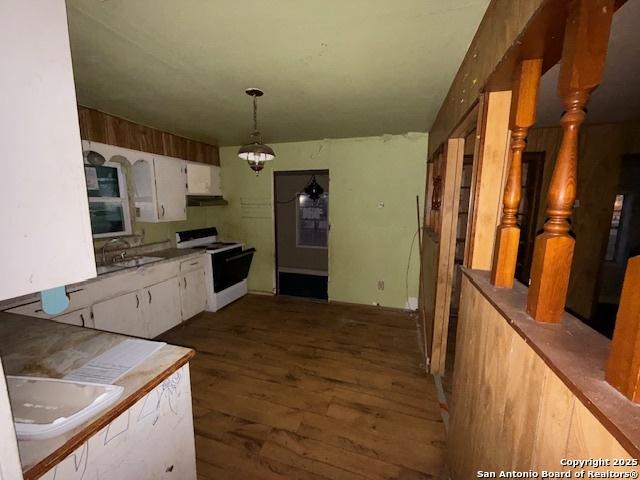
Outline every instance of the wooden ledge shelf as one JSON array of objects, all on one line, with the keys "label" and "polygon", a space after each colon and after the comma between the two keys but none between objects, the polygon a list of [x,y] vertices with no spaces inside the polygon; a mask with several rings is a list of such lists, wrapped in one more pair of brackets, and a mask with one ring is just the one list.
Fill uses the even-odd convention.
[{"label": "wooden ledge shelf", "polygon": [[633,403],[605,381],[605,370],[610,349],[610,340],[595,331],[565,311],[560,324],[548,324],[537,322],[526,313],[528,288],[517,282],[512,289],[501,289],[490,285],[490,272],[464,269],[463,273],[478,290],[573,393],[583,404],[634,458],[640,458],[640,404]]}]

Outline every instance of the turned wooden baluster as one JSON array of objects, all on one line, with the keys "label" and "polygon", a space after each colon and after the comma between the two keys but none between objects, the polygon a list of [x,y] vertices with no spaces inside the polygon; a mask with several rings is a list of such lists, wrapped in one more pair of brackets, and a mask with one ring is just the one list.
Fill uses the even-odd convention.
[{"label": "turned wooden baluster", "polygon": [[565,110],[561,120],[563,136],[553,172],[547,199],[547,218],[543,233],[536,238],[531,273],[531,285],[528,293],[527,312],[538,321],[555,323],[560,322],[564,309],[568,287],[575,241],[569,234],[570,226],[569,220],[576,197],[577,177],[578,133],[585,116],[584,108],[592,91],[598,86],[602,78],[614,5],[614,0],[574,0],[570,2],[564,40],[558,88]]},{"label": "turned wooden baluster", "polygon": [[627,265],[616,322],[606,373],[606,380],[624,395],[634,402],[640,403],[640,294],[640,255],[630,259]]},{"label": "turned wooden baluster", "polygon": [[503,213],[501,223],[497,229],[491,275],[491,283],[495,286],[505,288],[512,288],[514,280],[520,235],[520,229],[517,223],[517,214],[521,200],[522,184],[522,153],[525,148],[528,130],[534,125],[535,121],[537,101],[542,65],[542,59],[522,60],[516,75],[510,116],[511,142],[512,154],[503,199]]}]

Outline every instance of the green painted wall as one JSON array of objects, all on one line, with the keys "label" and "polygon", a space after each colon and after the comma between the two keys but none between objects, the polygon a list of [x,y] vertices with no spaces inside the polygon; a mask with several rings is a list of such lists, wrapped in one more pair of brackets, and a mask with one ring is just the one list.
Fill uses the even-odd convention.
[{"label": "green painted wall", "polygon": [[135,234],[144,234],[144,243],[147,244],[163,241],[168,239],[175,243],[175,233],[178,231],[215,226],[220,215],[220,209],[226,208],[222,206],[209,206],[205,207],[187,207],[187,220],[183,221],[155,223],[135,222]]},{"label": "green painted wall", "polygon": [[[329,214],[331,229],[329,243],[329,296],[330,300],[405,308],[408,297],[417,297],[419,271],[417,229],[415,198],[417,194],[423,206],[427,141],[427,134],[411,133],[402,135],[272,144],[278,157],[257,176],[236,155],[238,146],[220,148],[223,194],[229,205],[210,212],[211,218],[204,214],[202,221],[214,220],[224,238],[239,240],[257,249],[249,279],[249,288],[253,291],[272,292],[275,287],[275,249],[273,219],[273,170],[329,169],[331,186]],[[377,283],[384,280],[384,290],[379,290]],[[411,261],[407,272],[410,250]]]}]

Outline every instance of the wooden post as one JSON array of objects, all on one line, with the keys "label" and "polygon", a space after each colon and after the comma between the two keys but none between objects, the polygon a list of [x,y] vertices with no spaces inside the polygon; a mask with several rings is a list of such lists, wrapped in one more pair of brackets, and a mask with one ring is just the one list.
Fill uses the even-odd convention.
[{"label": "wooden post", "polygon": [[509,155],[508,151],[509,121],[512,91],[485,92],[481,99],[477,125],[477,140],[474,155],[472,194],[469,217],[470,227],[465,248],[465,265],[473,269],[484,270],[491,270],[495,243],[496,228],[500,221],[501,199],[504,192],[504,179]]},{"label": "wooden post", "polygon": [[606,373],[606,381],[631,400],[640,404],[640,294],[640,256],[635,256],[628,261],[616,322]]},{"label": "wooden post", "polygon": [[561,119],[563,136],[550,183],[547,200],[547,220],[544,226],[544,232],[538,236],[535,243],[527,308],[528,313],[538,321],[559,323],[563,314],[571,269],[575,241],[569,234],[570,227],[569,220],[576,197],[577,176],[578,133],[585,116],[584,108],[591,93],[601,81],[603,72],[614,5],[614,0],[572,0],[570,4],[563,47],[558,91],[566,110]]},{"label": "wooden post", "polygon": [[520,229],[517,223],[517,214],[521,198],[522,176],[522,153],[526,145],[526,138],[529,128],[533,126],[535,121],[538,94],[542,65],[542,59],[522,60],[516,76],[510,113],[511,145],[512,155],[507,179],[504,191],[502,220],[497,229],[491,277],[491,283],[496,287],[511,288],[514,281],[520,234]]}]

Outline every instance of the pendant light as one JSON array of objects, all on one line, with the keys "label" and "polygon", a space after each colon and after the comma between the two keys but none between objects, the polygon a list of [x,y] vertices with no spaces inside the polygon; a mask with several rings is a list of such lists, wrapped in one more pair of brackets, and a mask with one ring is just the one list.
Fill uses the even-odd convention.
[{"label": "pendant light", "polygon": [[262,138],[258,129],[257,118],[257,97],[263,96],[264,92],[257,88],[249,88],[244,92],[253,98],[253,117],[254,127],[252,133],[250,134],[251,142],[241,147],[238,152],[239,158],[247,161],[251,169],[258,175],[263,168],[266,161],[270,161],[275,158],[275,154],[272,148],[262,143]]},{"label": "pendant light", "polygon": [[307,186],[304,188],[304,192],[313,202],[317,201],[324,192],[323,187],[319,184],[318,184],[314,175],[313,174]]}]

